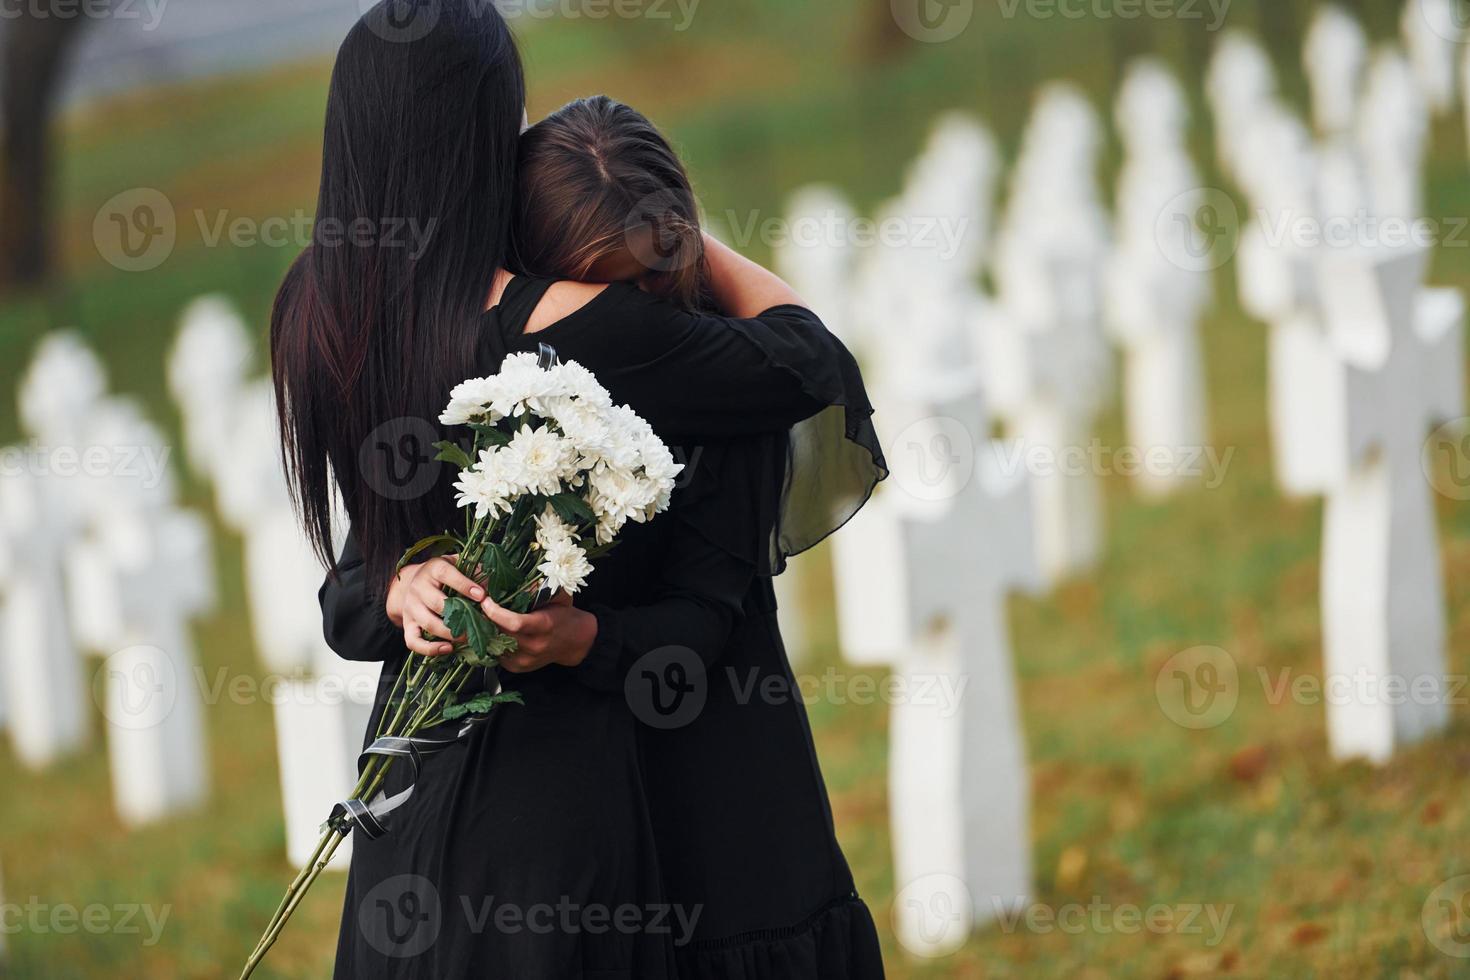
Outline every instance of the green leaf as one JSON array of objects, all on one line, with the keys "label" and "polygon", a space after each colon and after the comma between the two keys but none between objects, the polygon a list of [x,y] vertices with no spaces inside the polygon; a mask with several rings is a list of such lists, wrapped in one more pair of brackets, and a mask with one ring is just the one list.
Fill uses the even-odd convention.
[{"label": "green leaf", "polygon": [[460,540],[453,535],[442,534],[424,538],[409,548],[400,560],[395,570],[395,574],[401,571],[416,558],[431,550],[435,550],[440,555],[451,554],[459,551],[462,546]]},{"label": "green leaf", "polygon": [[462,636],[479,661],[491,658],[490,645],[495,627],[484,616],[478,606],[462,596],[447,597],[442,616],[444,622],[457,639]]},{"label": "green leaf", "polygon": [[447,721],[457,720],[469,715],[487,715],[500,705],[507,704],[524,705],[524,698],[517,692],[502,692],[495,693],[484,692],[467,701],[446,706],[443,711],[443,719]]},{"label": "green leaf", "polygon": [[557,514],[565,522],[574,525],[596,523],[596,515],[582,497],[574,493],[566,492],[550,497],[549,501]]},{"label": "green leaf", "polygon": [[453,442],[441,441],[433,444],[434,448],[440,450],[434,459],[439,462],[451,463],[462,470],[470,468],[473,464],[472,460],[462,447]]},{"label": "green leaf", "polygon": [[480,437],[476,442],[483,442],[486,446],[497,447],[507,445],[511,440],[512,436],[496,426],[484,423],[471,423],[470,428]]},{"label": "green leaf", "polygon": [[487,589],[492,596],[499,597],[507,596],[517,589],[521,581],[520,572],[516,564],[499,545],[492,542],[486,547],[483,558],[483,564],[487,567],[489,572]]}]

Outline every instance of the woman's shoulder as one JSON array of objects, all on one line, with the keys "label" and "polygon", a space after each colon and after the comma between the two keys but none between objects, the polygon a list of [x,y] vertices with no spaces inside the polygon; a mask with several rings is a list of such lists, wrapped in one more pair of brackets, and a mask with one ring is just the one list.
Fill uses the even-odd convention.
[{"label": "woman's shoulder", "polygon": [[613,288],[616,284],[585,283],[568,280],[547,282],[539,301],[531,312],[524,332],[537,334],[575,315],[601,299],[604,293]]}]

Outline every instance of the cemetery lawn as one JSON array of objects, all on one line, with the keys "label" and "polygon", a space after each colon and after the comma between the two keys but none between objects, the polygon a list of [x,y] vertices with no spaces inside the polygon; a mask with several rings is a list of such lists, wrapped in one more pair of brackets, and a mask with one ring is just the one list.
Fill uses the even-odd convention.
[{"label": "cemetery lawn", "polygon": [[[1270,480],[1265,407],[1265,330],[1237,311],[1227,266],[1206,332],[1215,445],[1233,453],[1224,482],[1158,506],[1139,502],[1121,479],[1108,480],[1109,548],[1101,571],[1044,599],[1016,598],[1011,610],[1033,777],[1036,900],[1062,912],[1065,927],[1041,921],[984,931],[954,957],[926,963],[905,958],[887,928],[894,891],[886,831],[886,708],[849,702],[870,692],[835,657],[830,596],[816,589],[807,598],[826,640],[802,672],[823,695],[809,705],[841,837],[882,930],[892,977],[1470,976],[1470,965],[1433,947],[1420,915],[1439,882],[1470,870],[1463,843],[1470,832],[1470,719],[1462,690],[1453,732],[1378,769],[1328,760],[1321,698],[1277,693],[1321,677],[1317,605],[1320,505],[1283,501]],[[701,9],[693,30],[674,36],[667,25],[585,23],[526,33],[534,116],[576,95],[604,90],[640,106],[669,127],[689,159],[708,210],[758,259],[769,247],[744,240],[748,220],[778,217],[785,192],[817,178],[842,186],[865,211],[894,190],[930,119],[943,108],[971,107],[986,115],[1012,150],[1034,83],[1064,74],[1105,93],[1117,77],[1117,39],[1099,23],[1013,20],[853,75],[864,17],[823,4],[760,0]],[[225,291],[262,330],[272,292],[296,247],[209,245],[221,221],[311,214],[327,67],[311,64],[122,100],[69,118],[64,128],[59,243],[68,277],[55,293],[0,305],[0,438],[15,440],[14,384],[37,337],[50,326],[76,326],[105,356],[117,390],[138,396],[176,435],[178,418],[161,387],[162,362],[182,305],[203,291]],[[21,931],[7,935],[14,977],[212,978],[234,974],[293,872],[285,863],[269,687],[255,661],[243,600],[238,540],[216,526],[222,608],[197,626],[215,793],[205,813],[128,834],[111,813],[106,759],[100,747],[41,776],[27,773],[0,747],[0,851],[6,902],[22,906]],[[139,185],[163,189],[178,211],[179,247],[159,271],[128,276],[102,263],[91,243],[92,216],[111,195]],[[1155,676],[1169,656],[1200,644],[1224,648],[1239,665],[1239,706],[1218,728],[1191,732],[1169,721],[1155,697]],[[340,876],[317,885],[260,976],[328,976],[342,898]],[[1470,672],[1470,508],[1441,501],[1453,672]],[[1436,130],[1430,177],[1436,214],[1469,214],[1462,127],[1454,120]],[[1181,28],[1146,26],[1197,93],[1199,65]],[[1435,283],[1470,287],[1470,264],[1449,249],[1436,258]],[[1189,924],[1152,932],[1120,905]],[[1116,411],[1099,434],[1106,446],[1122,444]],[[1231,17],[1251,27],[1260,5],[1241,0]],[[139,904],[167,917],[156,944]],[[188,501],[208,511],[209,495],[188,482]],[[768,43],[738,41],[758,30]]]}]

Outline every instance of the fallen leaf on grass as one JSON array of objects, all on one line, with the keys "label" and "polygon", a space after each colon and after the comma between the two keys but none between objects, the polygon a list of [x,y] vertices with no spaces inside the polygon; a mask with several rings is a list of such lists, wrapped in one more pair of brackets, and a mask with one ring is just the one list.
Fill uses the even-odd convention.
[{"label": "fallen leaf on grass", "polygon": [[1244,783],[1254,783],[1263,775],[1270,762],[1270,751],[1264,746],[1252,746],[1238,751],[1230,758],[1229,771],[1234,780]]},{"label": "fallen leaf on grass", "polygon": [[1295,928],[1291,935],[1291,942],[1298,946],[1307,946],[1320,941],[1328,935],[1326,927],[1316,923],[1303,923]]}]

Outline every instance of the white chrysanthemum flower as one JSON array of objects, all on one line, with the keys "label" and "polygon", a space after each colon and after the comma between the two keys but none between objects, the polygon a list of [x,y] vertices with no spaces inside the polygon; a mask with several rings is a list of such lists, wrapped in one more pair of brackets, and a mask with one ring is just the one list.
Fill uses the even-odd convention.
[{"label": "white chrysanthemum flower", "polygon": [[482,454],[482,464],[462,472],[454,486],[458,492],[457,503],[460,508],[474,507],[477,519],[501,516],[510,512],[517,489],[507,481],[493,459],[487,466],[485,459],[493,454]]},{"label": "white chrysanthemum flower", "polygon": [[604,462],[613,469],[631,471],[640,465],[639,448],[645,436],[651,431],[643,420],[627,406],[612,406],[602,413],[609,432],[608,445],[602,456]]},{"label": "white chrysanthemum flower", "polygon": [[524,425],[499,452],[512,458],[517,468],[520,488],[526,492],[551,496],[563,492],[566,482],[578,474],[576,445],[545,426],[534,429]]},{"label": "white chrysanthemum flower", "polygon": [[523,353],[510,356],[503,362],[500,372],[494,376],[497,386],[494,408],[506,417],[516,417],[528,412],[535,415],[545,415],[543,400],[564,394],[564,376],[561,367],[542,369],[535,354]]},{"label": "white chrysanthemum flower", "polygon": [[545,551],[549,551],[558,546],[568,543],[575,543],[577,535],[574,528],[561,519],[554,509],[548,505],[542,514],[536,516],[535,520],[537,525],[536,538],[538,547]]},{"label": "white chrysanthemum flower", "polygon": [[573,541],[558,542],[554,547],[547,549],[537,569],[543,578],[545,587],[553,591],[562,591],[570,595],[576,593],[585,586],[587,578],[593,570],[585,551]]},{"label": "white chrysanthemum flower", "polygon": [[494,410],[493,405],[496,395],[496,388],[493,378],[478,378],[465,381],[454,388],[449,405],[441,416],[439,421],[444,425],[464,425],[476,420],[493,424],[505,416]]},{"label": "white chrysanthemum flower", "polygon": [[643,523],[647,509],[656,495],[656,490],[651,491],[647,482],[628,471],[607,467],[599,467],[590,474],[589,480],[590,486],[589,503],[601,522],[605,521],[617,531],[630,520]]},{"label": "white chrysanthemum flower", "polygon": [[604,410],[589,402],[578,400],[568,400],[552,408],[552,417],[566,438],[574,445],[579,456],[579,469],[588,470],[606,459],[612,448],[612,431],[606,419]]},{"label": "white chrysanthemum flower", "polygon": [[596,378],[593,373],[575,361],[569,361],[561,365],[561,377],[564,393],[597,408],[610,408],[612,403],[610,394]]}]

